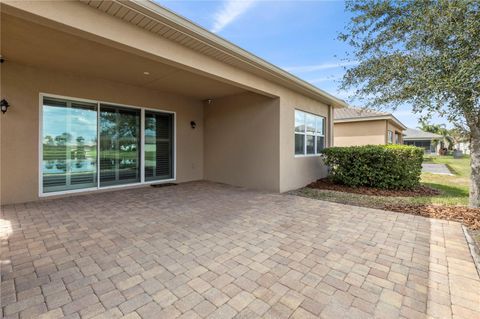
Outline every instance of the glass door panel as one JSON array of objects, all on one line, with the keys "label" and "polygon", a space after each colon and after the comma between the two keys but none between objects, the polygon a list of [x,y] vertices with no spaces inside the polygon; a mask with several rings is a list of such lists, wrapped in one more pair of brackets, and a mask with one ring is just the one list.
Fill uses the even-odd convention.
[{"label": "glass door panel", "polygon": [[141,113],[139,109],[127,108],[101,104],[100,109],[100,152],[99,156],[100,164],[100,186],[106,186],[117,185],[140,182],[140,145],[141,141],[140,134],[140,123]]},{"label": "glass door panel", "polygon": [[149,111],[145,110],[145,180],[148,181],[174,178],[173,177],[173,114]]},{"label": "glass door panel", "polygon": [[96,187],[97,183],[96,167],[97,149],[97,103],[87,103],[51,98],[43,98],[42,147],[43,151],[42,158],[42,177],[43,193],[54,192]]}]

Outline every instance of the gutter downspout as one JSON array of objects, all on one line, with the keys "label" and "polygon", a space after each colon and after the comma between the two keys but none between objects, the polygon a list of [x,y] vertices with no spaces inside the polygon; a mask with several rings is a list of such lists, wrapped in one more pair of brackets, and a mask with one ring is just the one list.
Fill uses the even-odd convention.
[{"label": "gutter downspout", "polygon": [[329,109],[328,110],[329,123],[328,130],[328,147],[330,147],[334,146],[334,127],[333,120],[334,122],[333,115],[333,109],[332,105],[328,105]]}]

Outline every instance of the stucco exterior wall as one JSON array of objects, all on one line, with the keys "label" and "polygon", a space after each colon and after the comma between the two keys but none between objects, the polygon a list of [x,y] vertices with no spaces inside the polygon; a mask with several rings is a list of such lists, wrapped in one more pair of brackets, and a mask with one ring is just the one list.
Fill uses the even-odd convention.
[{"label": "stucco exterior wall", "polygon": [[344,122],[345,123],[334,123],[334,146],[355,146],[373,144],[381,145],[386,143],[386,138],[387,120],[376,120],[374,121]]},{"label": "stucco exterior wall", "polygon": [[47,93],[66,96],[158,109],[176,112],[176,176],[178,182],[203,179],[203,128],[200,124],[194,131],[190,126],[190,121],[203,122],[203,102],[179,96],[166,94],[156,91],[105,80],[75,76],[49,70],[40,69],[8,62],[8,67],[2,66],[1,83],[1,93],[7,97],[11,107],[6,114],[0,116],[1,136],[1,204],[38,200],[39,158],[39,93]]},{"label": "stucco exterior wall", "polygon": [[205,159],[204,164],[205,179],[244,187],[274,191],[279,191],[279,110],[279,100],[266,97],[253,93],[246,93],[213,100],[210,105],[205,101],[204,130]]},{"label": "stucco exterior wall", "polygon": [[[280,97],[280,191],[283,192],[305,186],[309,183],[327,175],[327,169],[324,165],[319,155],[295,156],[294,141],[295,109],[326,117],[326,125],[328,128],[329,116],[329,106],[291,91],[285,90]],[[327,128],[325,141],[326,140],[327,147],[330,133]]]}]

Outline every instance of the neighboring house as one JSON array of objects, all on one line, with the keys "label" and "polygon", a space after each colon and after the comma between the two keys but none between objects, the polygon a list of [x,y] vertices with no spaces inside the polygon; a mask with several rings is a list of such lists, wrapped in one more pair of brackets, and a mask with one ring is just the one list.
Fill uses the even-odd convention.
[{"label": "neighboring house", "polygon": [[333,108],[346,106],[345,102],[309,84],[150,1],[7,1],[1,1],[1,54],[5,60],[2,64],[1,98],[7,100],[10,106],[5,114],[0,114],[1,128],[1,197],[3,204],[35,200],[47,196],[143,185],[161,182],[183,182],[197,180],[208,180],[246,187],[281,192],[300,187],[327,174],[318,151],[332,144]]},{"label": "neighboring house", "polygon": [[403,144],[402,134],[406,127],[390,113],[362,109],[348,108],[334,109],[334,146],[353,146],[374,144],[378,145],[389,144]]},{"label": "neighboring house", "polygon": [[419,147],[424,148],[426,153],[438,153],[441,147],[441,143],[439,142],[442,138],[441,135],[423,131],[418,129],[406,128],[403,139],[405,145],[411,145]]},{"label": "neighboring house", "polygon": [[456,144],[455,143],[454,149],[458,150],[462,152],[464,153],[462,154],[470,154],[470,142],[468,141],[462,141],[464,142],[460,142]]}]

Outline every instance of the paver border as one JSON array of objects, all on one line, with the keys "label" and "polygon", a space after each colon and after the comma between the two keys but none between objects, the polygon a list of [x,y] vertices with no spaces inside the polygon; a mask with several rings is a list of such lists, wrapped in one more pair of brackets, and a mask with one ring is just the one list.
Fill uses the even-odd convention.
[{"label": "paver border", "polygon": [[478,273],[480,279],[480,255],[477,251],[476,249],[476,245],[473,239],[469,233],[467,227],[463,226],[462,224],[462,229],[464,233],[465,238],[469,247],[470,253],[474,262],[477,272]]}]

